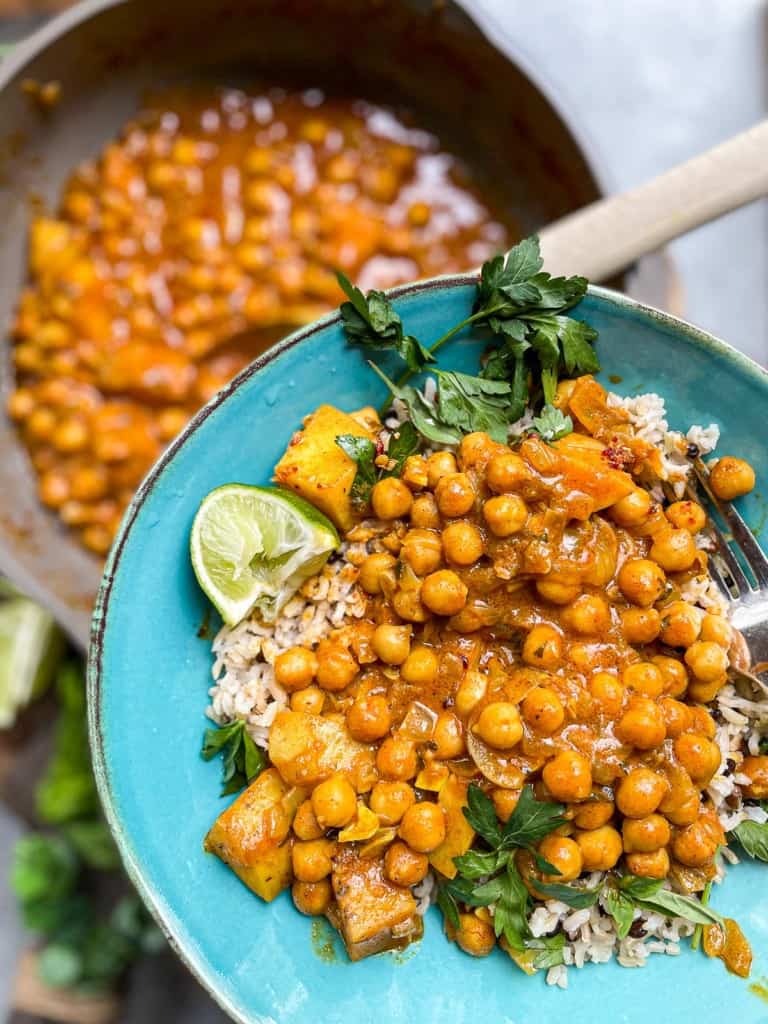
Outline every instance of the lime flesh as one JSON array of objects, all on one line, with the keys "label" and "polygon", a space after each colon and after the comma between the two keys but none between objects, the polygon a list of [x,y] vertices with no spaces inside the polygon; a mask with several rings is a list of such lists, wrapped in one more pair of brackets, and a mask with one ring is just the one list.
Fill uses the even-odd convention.
[{"label": "lime flesh", "polygon": [[280,610],[306,579],[320,571],[332,551],[339,546],[339,537],[332,523],[313,506],[290,492],[278,488],[228,484],[211,491],[200,505],[192,527],[190,545],[192,565],[200,585],[229,626],[235,625],[256,608],[265,620],[274,621]]}]

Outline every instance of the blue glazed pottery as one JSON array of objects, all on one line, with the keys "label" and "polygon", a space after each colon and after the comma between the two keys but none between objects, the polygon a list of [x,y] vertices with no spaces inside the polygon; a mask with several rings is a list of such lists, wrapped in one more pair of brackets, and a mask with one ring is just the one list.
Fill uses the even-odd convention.
[{"label": "blue glazed pottery", "polygon": [[[196,635],[208,612],[187,557],[189,529],[200,500],[210,489],[227,482],[268,483],[273,467],[303,417],[323,401],[348,410],[384,399],[383,386],[368,368],[361,350],[347,346],[336,314],[291,337],[259,359],[201,411],[148,476],[133,501],[107,566],[94,619],[89,669],[90,729],[101,795],[130,874],[182,958],[222,1006],[237,1021],[288,1024],[417,1024],[516,1024],[568,1020],[570,1024],[727,1019],[752,1024],[768,1021],[768,1005],[744,982],[684,943],[680,957],[653,955],[644,969],[622,969],[614,963],[570,970],[568,991],[547,988],[542,975],[527,977],[499,950],[483,961],[472,960],[444,939],[439,911],[428,911],[425,939],[400,955],[381,955],[353,965],[321,923],[299,915],[286,892],[268,907],[251,894],[220,861],[202,851],[202,838],[229,798],[219,798],[219,763],[204,763],[199,755],[211,668],[210,641]],[[756,468],[759,488],[740,504],[764,544],[768,538],[761,490],[768,480],[765,419],[768,408],[768,375],[729,347],[697,329],[610,292],[593,287],[577,311],[601,332],[597,346],[606,384],[624,395],[656,390],[666,397],[671,427],[717,422],[723,430],[719,452],[744,455]],[[739,920],[755,950],[752,983],[768,975],[768,865],[748,861],[731,869],[711,901],[718,910]],[[408,330],[427,344],[469,313],[475,287],[466,276],[411,286],[393,293]],[[483,338],[465,333],[440,351],[441,365],[476,373]]]}]

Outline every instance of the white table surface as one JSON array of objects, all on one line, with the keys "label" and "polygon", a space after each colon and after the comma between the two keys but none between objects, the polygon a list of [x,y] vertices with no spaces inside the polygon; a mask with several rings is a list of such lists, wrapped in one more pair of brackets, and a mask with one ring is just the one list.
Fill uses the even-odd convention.
[{"label": "white table surface", "polygon": [[[490,31],[496,28],[514,38],[566,109],[574,111],[600,155],[615,188],[629,188],[766,117],[766,42],[768,38],[768,2],[764,0],[531,0],[476,0]],[[683,238],[670,247],[684,286],[686,318],[729,341],[763,364],[768,364],[768,206],[763,201]],[[22,936],[8,893],[0,888],[0,1007],[7,1005],[13,967]],[[202,996],[199,1006],[188,1000],[173,1020],[201,1024],[222,1019]],[[18,826],[0,809],[0,868],[7,865]],[[136,1007],[130,1019],[149,1024],[146,1014]]]}]

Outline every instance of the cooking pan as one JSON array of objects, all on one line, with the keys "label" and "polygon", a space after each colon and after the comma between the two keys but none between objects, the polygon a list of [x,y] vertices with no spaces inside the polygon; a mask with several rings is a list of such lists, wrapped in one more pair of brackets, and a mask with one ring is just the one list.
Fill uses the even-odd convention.
[{"label": "cooking pan", "polygon": [[[0,325],[8,325],[26,270],[26,233],[31,195],[53,204],[68,173],[83,159],[95,155],[135,111],[147,90],[178,83],[244,84],[260,81],[322,88],[412,109],[423,125],[440,133],[447,146],[468,157],[480,180],[528,232],[598,198],[604,189],[582,140],[566,121],[508,38],[488,40],[471,17],[472,4],[437,4],[430,0],[103,0],[87,0],[48,23],[0,64]],[[34,475],[13,426],[0,411],[0,570],[51,610],[78,644],[86,646],[91,608],[101,570],[100,561],[84,551],[37,499]],[[34,106],[20,88],[24,78],[62,83],[61,102],[47,114]],[[2,409],[13,381],[8,338],[0,340]],[[651,269],[645,279],[662,277]]]}]

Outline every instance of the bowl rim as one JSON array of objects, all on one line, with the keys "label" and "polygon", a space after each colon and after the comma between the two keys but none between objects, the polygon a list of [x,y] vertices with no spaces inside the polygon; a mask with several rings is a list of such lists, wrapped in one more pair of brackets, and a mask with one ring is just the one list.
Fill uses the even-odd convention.
[{"label": "bowl rim", "polygon": [[[174,932],[175,915],[160,892],[146,879],[139,859],[122,825],[112,793],[107,764],[106,745],[101,727],[104,637],[107,628],[111,593],[122,555],[143,505],[180,449],[216,409],[266,366],[319,331],[340,322],[341,316],[338,310],[291,334],[258,357],[210,400],[193,418],[150,470],[132,499],[106,563],[93,614],[87,666],[87,688],[89,739],[98,791],[108,824],[116,842],[129,878],[161,929],[169,944],[198,982],[229,1016],[241,1024],[270,1024],[271,1018],[242,1014],[220,986],[216,975],[199,952],[184,945]],[[589,285],[587,294],[618,310],[630,311],[655,324],[682,332],[688,339],[728,360],[768,392],[768,371],[725,341],[687,321],[603,287]],[[388,297],[396,300],[413,294],[471,285],[477,283],[477,274],[460,274],[443,276],[398,287],[387,292]]]}]

